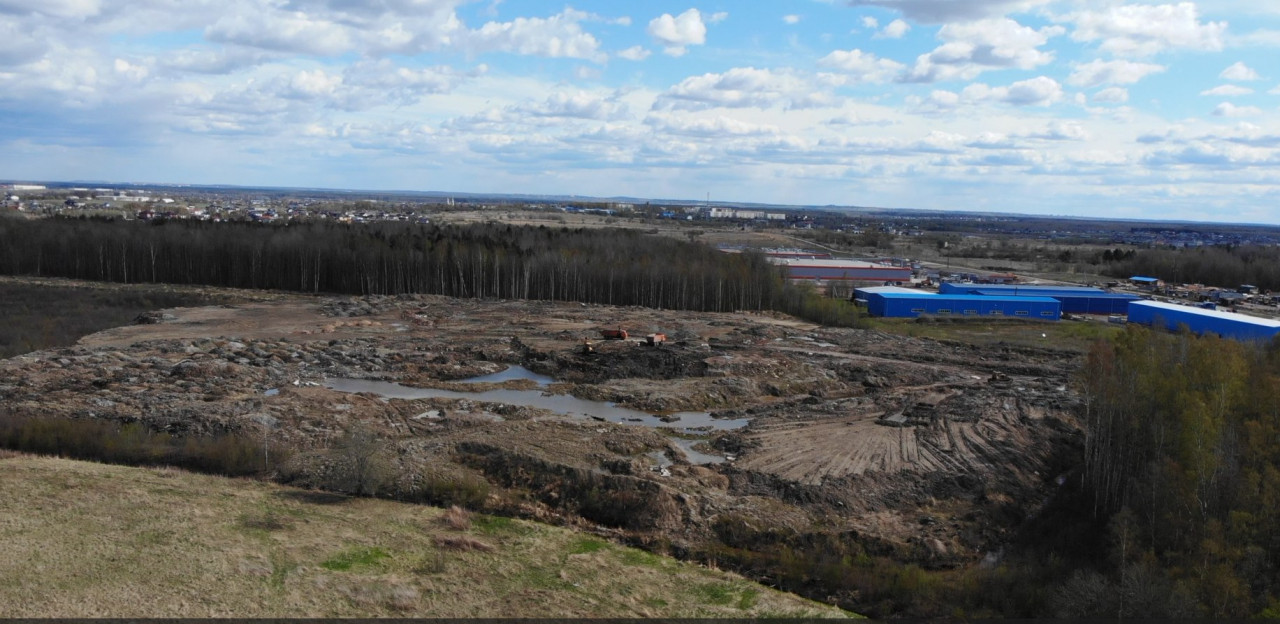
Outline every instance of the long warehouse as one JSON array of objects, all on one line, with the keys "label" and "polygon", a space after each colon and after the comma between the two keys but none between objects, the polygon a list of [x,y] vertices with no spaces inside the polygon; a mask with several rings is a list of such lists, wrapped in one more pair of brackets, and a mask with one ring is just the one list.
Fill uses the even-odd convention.
[{"label": "long warehouse", "polygon": [[939,286],[939,293],[1002,296],[1019,296],[1052,297],[1061,303],[1061,311],[1065,313],[1106,315],[1127,313],[1129,303],[1142,298],[1131,294],[1110,292],[1097,288],[1024,285],[1007,285],[956,283],[945,282]]},{"label": "long warehouse", "polygon": [[795,280],[871,282],[883,283],[892,282],[909,282],[912,277],[912,269],[904,267],[896,267],[862,261],[838,259],[810,259],[769,257],[769,261],[787,268],[789,278]]},{"label": "long warehouse", "polygon": [[1023,297],[956,294],[935,294],[912,289],[891,287],[856,288],[855,299],[865,302],[871,316],[897,318],[914,318],[925,314],[939,316],[982,316],[1008,317],[1059,321],[1061,314],[1061,304],[1055,299],[1047,297]]},{"label": "long warehouse", "polygon": [[1129,304],[1128,321],[1176,331],[1183,325],[1198,334],[1213,333],[1223,337],[1244,341],[1271,340],[1280,333],[1280,321],[1221,311],[1153,301],[1137,301]]}]

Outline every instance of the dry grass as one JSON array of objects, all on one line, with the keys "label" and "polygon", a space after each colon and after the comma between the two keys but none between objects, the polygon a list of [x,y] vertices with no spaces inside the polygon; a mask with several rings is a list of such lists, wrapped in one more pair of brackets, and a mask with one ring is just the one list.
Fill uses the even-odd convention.
[{"label": "dry grass", "polygon": [[443,525],[457,531],[465,531],[471,528],[471,513],[456,505],[451,506],[441,514],[441,521]]},{"label": "dry grass", "polygon": [[482,552],[492,552],[496,549],[491,545],[476,538],[464,535],[439,535],[434,538],[435,545],[444,550],[463,552],[475,551]]},{"label": "dry grass", "polygon": [[170,469],[131,468],[24,455],[6,459],[0,480],[0,602],[6,617],[677,617],[842,616],[837,610],[764,588],[732,575],[687,565],[557,528],[515,520],[471,516],[467,527],[456,528],[443,509],[356,498],[321,505],[297,491],[263,483],[203,476]]}]

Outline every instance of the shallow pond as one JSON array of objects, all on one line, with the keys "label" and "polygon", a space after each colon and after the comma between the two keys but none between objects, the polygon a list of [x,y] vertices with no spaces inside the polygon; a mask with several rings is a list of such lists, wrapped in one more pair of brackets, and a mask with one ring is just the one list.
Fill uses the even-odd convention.
[{"label": "shallow pond", "polygon": [[[337,391],[354,393],[363,392],[372,393],[390,399],[427,399],[432,398],[461,399],[533,407],[580,419],[592,418],[622,424],[689,429],[731,430],[741,428],[748,424],[748,419],[716,419],[706,412],[678,412],[662,416],[622,407],[610,402],[585,400],[568,395],[544,394],[542,390],[524,390],[496,389],[473,392],[411,387],[392,382],[339,378],[326,378],[324,386]],[[508,374],[502,381],[513,379],[550,379],[520,368],[519,371],[508,371],[460,381],[466,383],[494,382],[496,376]]]}]

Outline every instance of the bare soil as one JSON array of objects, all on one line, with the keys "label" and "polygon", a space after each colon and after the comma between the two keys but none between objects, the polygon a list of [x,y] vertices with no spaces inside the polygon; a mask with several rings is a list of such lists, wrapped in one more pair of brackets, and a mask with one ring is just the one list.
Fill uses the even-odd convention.
[{"label": "bare soil", "polygon": [[[1077,351],[998,344],[976,346],[855,329],[825,329],[780,315],[695,313],[568,303],[452,299],[430,296],[339,298],[273,295],[267,300],[236,305],[164,310],[162,322],[121,327],[87,336],[78,345],[0,361],[0,399],[16,413],[135,421],[176,433],[250,432],[304,449],[285,479],[301,485],[318,485],[333,442],[355,424],[374,429],[392,452],[401,491],[435,478],[482,478],[494,486],[486,505],[493,511],[581,527],[633,543],[660,544],[682,553],[714,539],[713,521],[728,514],[800,532],[856,532],[928,567],[971,566],[999,549],[1023,520],[1034,515],[1057,488],[1055,478],[1079,437],[1068,375],[1080,357]],[[709,411],[719,417],[750,420],[745,428],[728,431],[672,431],[565,416],[534,408],[464,399],[389,400],[372,394],[348,394],[324,388],[326,378],[374,378],[427,388],[482,389],[458,380],[502,370],[516,364],[557,380],[545,391],[616,403],[652,412]],[[661,331],[671,342],[657,349],[630,341],[599,341],[599,328],[627,328],[634,337]],[[701,449],[725,457],[723,464],[691,465],[676,444],[679,437],[704,439]],[[530,388],[528,380],[504,382],[501,387]],[[583,353],[584,339],[594,342],[595,353]]]}]

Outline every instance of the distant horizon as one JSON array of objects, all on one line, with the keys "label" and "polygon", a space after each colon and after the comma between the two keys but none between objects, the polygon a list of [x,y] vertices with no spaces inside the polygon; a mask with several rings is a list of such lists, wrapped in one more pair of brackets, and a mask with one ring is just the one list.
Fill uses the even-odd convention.
[{"label": "distant horizon", "polygon": [[[707,203],[705,199],[659,198],[615,195],[611,196],[597,196],[567,193],[488,193],[484,192],[398,189],[364,189],[354,188],[177,182],[127,182],[104,180],[55,180],[7,179],[0,181],[0,185],[26,184],[50,186],[49,190],[76,185],[100,185],[107,187],[198,189],[221,189],[241,191],[305,192],[309,191],[350,195],[374,194],[437,197],[499,198],[510,200],[609,202],[629,203],[644,202],[659,205],[699,206]],[[860,213],[919,213],[944,217],[948,215],[979,217],[983,216],[1076,221],[1099,221],[1115,223],[1222,226],[1280,228],[1280,223],[1187,220],[1023,213],[1016,212],[961,210],[943,210],[923,208],[816,204],[782,204],[726,200],[718,201],[712,198],[709,206],[748,207],[761,209],[830,211],[854,214]]]}]

